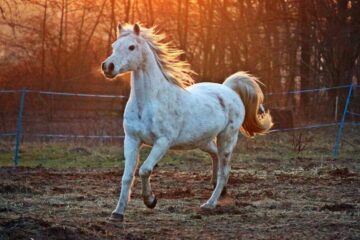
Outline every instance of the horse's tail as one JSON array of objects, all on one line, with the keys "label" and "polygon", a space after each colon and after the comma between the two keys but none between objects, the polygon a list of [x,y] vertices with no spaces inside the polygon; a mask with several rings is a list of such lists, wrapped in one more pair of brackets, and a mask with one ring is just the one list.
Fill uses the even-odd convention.
[{"label": "horse's tail", "polygon": [[[223,84],[228,87],[237,92],[245,106],[245,118],[242,126],[240,130],[242,134],[248,137],[252,137],[258,134],[263,134],[267,133],[269,129],[273,126],[272,118],[269,112],[264,110],[262,104],[264,97],[263,93],[258,83],[261,83],[257,78],[248,74],[244,72],[237,72],[226,79]],[[259,109],[263,112],[260,114],[258,113]]]}]

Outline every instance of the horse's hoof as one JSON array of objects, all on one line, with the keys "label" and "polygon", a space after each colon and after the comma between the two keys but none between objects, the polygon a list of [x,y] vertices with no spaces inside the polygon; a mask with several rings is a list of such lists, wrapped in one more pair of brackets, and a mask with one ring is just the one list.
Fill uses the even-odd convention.
[{"label": "horse's hoof", "polygon": [[214,206],[210,204],[208,202],[203,204],[199,207],[204,210],[214,209],[216,206]]},{"label": "horse's hoof", "polygon": [[157,199],[155,195],[154,198],[154,199],[151,204],[148,204],[145,200],[144,202],[147,207],[151,209],[155,208],[155,207],[157,203]]},{"label": "horse's hoof", "polygon": [[123,222],[124,218],[123,214],[120,214],[113,212],[109,218],[110,221],[117,222]]}]

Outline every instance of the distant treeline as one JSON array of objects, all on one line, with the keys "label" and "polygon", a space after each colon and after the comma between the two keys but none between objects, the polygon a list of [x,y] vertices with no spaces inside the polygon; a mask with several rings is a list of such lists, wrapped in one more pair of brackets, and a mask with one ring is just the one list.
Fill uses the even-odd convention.
[{"label": "distant treeline", "polygon": [[[117,37],[116,29],[119,22],[140,22],[146,26],[157,25],[160,32],[165,32],[174,45],[184,51],[182,58],[189,61],[198,75],[194,77],[199,81],[221,82],[230,74],[239,70],[245,70],[259,77],[265,83],[264,92],[286,91],[290,89],[302,89],[347,84],[360,78],[360,0],[96,0],[1,0],[0,5],[0,88],[29,88],[64,91],[89,91],[127,94],[129,86],[126,81],[119,83],[105,83],[99,69],[100,64],[111,52],[111,44]],[[315,99],[308,95],[294,96],[282,96],[274,100],[276,104],[283,107],[310,106]],[[345,96],[346,91],[338,92],[334,91],[326,96],[329,106],[335,108],[335,95]]]}]

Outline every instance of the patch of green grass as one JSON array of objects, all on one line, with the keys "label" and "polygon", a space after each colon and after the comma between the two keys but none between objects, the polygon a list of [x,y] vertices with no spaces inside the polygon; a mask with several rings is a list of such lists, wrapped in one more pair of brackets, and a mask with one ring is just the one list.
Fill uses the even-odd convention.
[{"label": "patch of green grass", "polygon": [[[49,168],[57,168],[61,169],[68,168],[109,168],[122,166],[123,162],[123,155],[122,148],[117,146],[90,146],[74,145],[63,143],[28,143],[23,145],[20,154],[20,166],[29,167],[37,167],[39,166]],[[0,154],[0,166],[9,166],[13,165],[12,157],[12,153]]]},{"label": "patch of green grass", "polygon": [[[300,161],[308,158],[321,160],[333,158],[332,153],[336,132],[335,128],[310,130],[299,132],[272,133],[268,135],[249,139],[241,136],[235,149],[233,155],[233,161],[250,162],[256,159],[273,159],[285,162],[295,160]],[[120,144],[108,144],[68,143],[51,142],[47,143],[24,143],[21,147],[20,166],[33,167],[41,166],[48,168],[104,168],[123,167],[124,162],[123,149]],[[360,128],[356,127],[346,126],[340,150],[339,159],[356,161],[360,161]],[[208,154],[198,150],[185,151],[175,150],[170,150],[164,157],[159,164],[171,165],[184,164],[191,166],[192,163],[202,161],[210,163],[211,160]],[[13,166],[13,156],[12,143],[8,142],[0,142],[0,166]],[[299,152],[294,149],[294,139],[298,138],[300,133],[304,136],[301,144],[304,144],[304,149]],[[140,162],[144,161],[150,152],[151,148],[145,147],[141,149],[140,157]]]}]

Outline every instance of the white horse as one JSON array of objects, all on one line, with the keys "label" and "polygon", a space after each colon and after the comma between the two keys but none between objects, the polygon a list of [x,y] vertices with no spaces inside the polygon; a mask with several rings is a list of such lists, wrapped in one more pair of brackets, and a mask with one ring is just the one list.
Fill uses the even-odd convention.
[{"label": "white horse", "polygon": [[150,182],[150,176],[154,167],[169,149],[193,149],[198,148],[210,154],[212,158],[212,178],[211,182],[215,188],[209,200],[200,207],[205,208],[214,208],[229,178],[231,154],[237,142],[239,130],[246,136],[250,137],[268,132],[272,125],[272,120],[269,112],[257,113],[263,100],[263,95],[256,78],[243,72],[236,73],[227,78],[223,84],[211,83],[205,83],[193,84],[193,80],[190,76],[191,71],[187,62],[179,61],[178,56],[183,52],[169,47],[168,43],[163,43],[164,35],[156,33],[154,28],[147,28],[136,25],[119,26],[119,37],[113,44],[113,53],[102,64],[103,73],[108,78],[113,78],[117,75],[128,71],[132,71],[131,84],[131,93],[125,109],[124,118],[124,125],[125,137],[124,144],[125,166],[122,178],[121,191],[118,203],[110,218],[112,220],[122,221],[129,199],[135,171],[138,161],[139,150],[142,144],[152,145],[151,152],[138,171],[142,181],[142,195],[145,205],[150,208],[155,208],[157,200],[151,189]]}]

